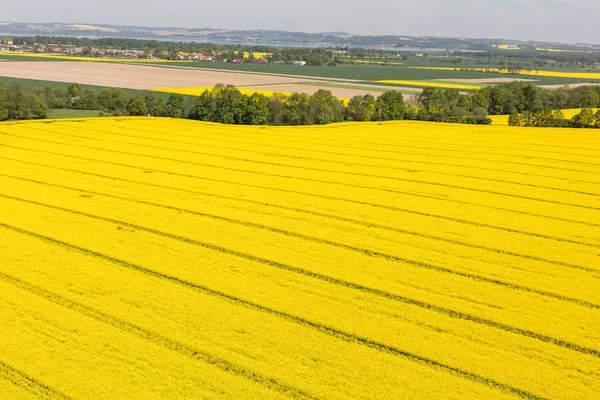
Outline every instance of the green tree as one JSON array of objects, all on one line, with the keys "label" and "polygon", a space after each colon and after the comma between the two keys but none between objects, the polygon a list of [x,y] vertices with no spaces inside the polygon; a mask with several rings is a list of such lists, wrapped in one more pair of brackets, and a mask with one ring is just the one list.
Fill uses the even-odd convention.
[{"label": "green tree", "polygon": [[490,106],[491,88],[489,87],[484,87],[472,93],[471,98],[472,108],[479,107],[489,110]]},{"label": "green tree", "polygon": [[[391,120],[403,120],[406,108],[402,93],[397,91],[389,91],[383,93],[377,98],[375,106],[375,119],[380,121]],[[424,111],[428,113],[427,107],[424,107]]]},{"label": "green tree", "polygon": [[205,90],[201,95],[197,97],[191,110],[188,116],[189,118],[204,121],[208,121],[215,122],[216,114],[215,112],[216,108],[216,100],[214,96],[211,91]]},{"label": "green tree", "polygon": [[0,86],[0,121],[6,120],[8,117],[8,112],[5,95],[1,85]]},{"label": "green tree", "polygon": [[511,126],[520,126],[521,121],[518,113],[511,113],[508,120],[508,125]]},{"label": "green tree", "polygon": [[283,123],[286,125],[305,125],[313,123],[310,117],[310,95],[303,93],[294,93],[286,99],[285,102],[283,114]]},{"label": "green tree", "polygon": [[309,118],[316,124],[325,124],[342,121],[344,117],[344,106],[342,101],[333,96],[333,95],[329,90],[320,89],[310,97],[309,104]]},{"label": "green tree", "polygon": [[20,83],[16,82],[8,86],[6,90],[5,96],[6,100],[6,106],[8,114],[8,119],[19,120],[26,119],[28,115],[27,106],[27,101],[24,88]]},{"label": "green tree", "polygon": [[250,125],[263,125],[268,123],[269,117],[269,104],[267,98],[262,94],[254,93],[247,98],[247,105],[245,108],[245,114],[243,118],[243,123]]},{"label": "green tree", "polygon": [[347,116],[348,120],[355,121],[371,121],[375,118],[376,110],[376,102],[375,98],[371,95],[368,94],[363,96],[358,95],[351,98],[348,104],[347,109]]},{"label": "green tree", "polygon": [[593,110],[589,108],[583,108],[579,113],[572,118],[572,122],[575,127],[586,128],[595,126],[595,116]]},{"label": "green tree", "polygon": [[555,121],[552,112],[549,108],[542,108],[531,112],[531,125],[539,127],[546,127],[553,126]]},{"label": "green tree", "polygon": [[587,90],[582,94],[581,102],[582,100],[582,106],[586,108],[597,108],[600,102],[600,96],[597,92],[597,91],[591,88]]},{"label": "green tree", "polygon": [[600,128],[600,109],[595,113],[594,118],[594,127],[596,128]]},{"label": "green tree", "polygon": [[218,84],[213,88],[212,93],[215,99],[215,115],[213,121],[228,124],[242,124],[244,121],[244,117],[246,114],[246,108],[248,104],[248,96],[244,95],[236,88],[232,85],[228,85]]},{"label": "green tree", "polygon": [[134,116],[142,116],[146,115],[148,110],[143,94],[139,93],[134,97],[132,98],[128,105],[127,110],[129,115]]},{"label": "green tree", "polygon": [[286,96],[280,93],[275,93],[274,95],[268,98],[269,108],[269,124],[274,125],[281,125],[284,123],[285,105],[287,100]]},{"label": "green tree", "polygon": [[184,115],[185,111],[185,99],[183,95],[171,93],[169,97],[166,104],[167,112],[167,116],[174,118],[180,118]]},{"label": "green tree", "polygon": [[129,95],[123,89],[115,88],[107,88],[103,89],[98,98],[99,104],[102,110],[106,111],[114,115],[125,115],[127,112],[127,107],[129,103]]},{"label": "green tree", "polygon": [[68,105],[73,105],[81,94],[81,88],[78,83],[72,83],[67,87],[67,91],[69,98]]},{"label": "green tree", "polygon": [[29,94],[27,97],[27,117],[33,119],[42,119],[47,117],[48,112],[48,108],[45,102],[37,95],[33,94]]},{"label": "green tree", "polygon": [[65,87],[60,86],[52,89],[52,93],[53,94],[49,95],[51,100],[49,100],[48,105],[50,108],[57,109],[64,109],[70,107],[70,97]]},{"label": "green tree", "polygon": [[157,101],[156,105],[152,114],[152,116],[159,117],[167,117],[168,115],[168,110],[166,102],[163,97],[159,97]]},{"label": "green tree", "polygon": [[156,93],[152,91],[146,90],[145,90],[141,92],[143,96],[147,109],[147,114],[150,115],[154,115],[158,100]]},{"label": "green tree", "polygon": [[568,107],[569,103],[569,91],[565,88],[559,88],[554,91],[550,93],[552,93],[554,97],[552,102],[552,106],[553,108],[562,109]]},{"label": "green tree", "polygon": [[74,109],[89,110],[95,110],[99,109],[99,105],[98,96],[95,90],[86,88],[81,91],[79,96],[75,98],[72,105]]}]

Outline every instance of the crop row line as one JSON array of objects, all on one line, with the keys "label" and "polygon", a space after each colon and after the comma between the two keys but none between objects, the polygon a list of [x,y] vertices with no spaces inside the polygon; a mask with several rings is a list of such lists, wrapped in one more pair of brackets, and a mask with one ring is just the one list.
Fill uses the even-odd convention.
[{"label": "crop row line", "polygon": [[[150,233],[158,236],[164,237],[242,259],[316,279],[339,286],[348,288],[429,310],[455,318],[480,324],[534,339],[584,354],[600,358],[600,351],[563,340],[524,329],[515,327],[466,313],[428,303],[352,282],[336,278],[275,261],[208,243],[123,221],[99,216],[87,213],[6,195],[0,193],[0,197],[22,202],[86,217]],[[6,225],[0,223],[0,227]]]},{"label": "crop row line", "polygon": [[[499,149],[509,151],[515,150],[532,151],[557,154],[594,157],[591,155],[580,153],[566,152],[546,150],[538,150],[529,148],[515,147],[501,147],[505,144],[500,141],[499,145],[491,146],[495,142],[476,140],[472,137],[468,139],[462,139],[454,134],[451,141],[440,141],[440,137],[436,137],[412,134],[410,137],[418,140],[407,140],[405,136],[401,136],[396,135],[383,138],[388,139],[394,142],[423,143],[423,139],[433,141],[437,144],[447,144],[452,145],[458,143],[464,143],[466,146]],[[591,151],[600,152],[598,149],[562,146],[523,142],[517,142],[511,141],[511,144],[536,146],[537,147],[554,147],[563,149]],[[179,131],[192,132],[198,132],[198,128],[202,128],[202,134],[207,133],[212,134],[218,132],[218,128],[216,131],[205,129],[208,127],[196,125],[194,129],[182,129]],[[148,129],[134,129],[132,130],[153,132],[159,134],[168,134],[163,131],[155,131]],[[352,132],[345,131],[341,139],[351,137]],[[142,123],[141,125],[150,128],[155,127],[155,124],[148,124]],[[249,130],[245,130],[246,135],[256,133]],[[302,136],[295,136],[287,135],[292,138],[304,137],[304,133]],[[475,143],[484,143],[489,145],[472,145]],[[339,140],[337,138],[328,136],[327,139]],[[169,134],[175,136],[187,136],[185,135]],[[126,129],[131,129],[128,124]],[[196,134],[195,138],[199,138]]]},{"label": "crop row line", "polygon": [[[470,380],[518,395],[524,398],[541,399],[541,397],[528,392],[458,368],[447,365],[431,359],[410,353],[394,347],[336,329],[299,317],[276,310],[230,295],[168,275],[100,253],[49,237],[1,223],[0,227],[32,237],[91,256],[101,259],[106,262],[123,267],[194,290],[228,300],[234,303],[276,316],[303,326],[312,328],[322,333],[350,343],[354,343],[374,349],[381,352],[403,357],[424,365],[449,372]],[[169,344],[168,348],[175,351],[184,350],[184,355],[194,356],[197,351],[186,346],[139,327],[61,297],[0,272],[0,278],[33,292],[61,305],[71,305],[78,311],[98,320],[109,323],[115,322],[115,327],[128,331],[146,339],[155,338],[159,339],[157,344],[162,345]],[[266,383],[273,382],[270,378]]]},{"label": "crop row line", "polygon": [[[506,173],[568,181],[573,182],[599,185],[600,182],[596,182],[577,179],[566,178],[554,175],[546,175],[492,168],[482,167],[477,165],[451,164],[420,160],[418,161],[401,158],[395,158],[367,155],[364,152],[365,148],[355,148],[361,150],[360,154],[346,153],[342,153],[334,151],[329,151],[285,146],[273,144],[245,142],[237,140],[231,140],[208,138],[205,136],[199,137],[198,134],[194,135],[185,135],[169,133],[159,131],[143,130],[134,128],[127,126],[128,131],[150,132],[165,136],[181,137],[229,143],[234,143],[261,146],[272,148],[278,148],[298,151],[328,154],[387,161],[404,162],[432,165],[437,165],[445,167],[458,167],[486,171]],[[238,140],[240,137],[223,134],[222,132],[207,132],[204,129],[201,133],[204,135],[208,134],[220,136],[233,137]],[[425,155],[427,154],[409,153],[412,155]],[[106,132],[95,128],[94,131],[101,132]],[[286,140],[286,142],[297,143],[303,143],[292,141]],[[188,131],[197,133],[199,131]]]},{"label": "crop row line", "polygon": [[[588,268],[577,265],[530,255],[517,253],[505,250],[452,239],[399,228],[392,226],[384,225],[311,210],[254,200],[247,198],[241,198],[194,190],[127,179],[121,178],[83,171],[15,159],[0,156],[0,159],[8,160],[25,164],[54,169],[85,175],[150,187],[163,189],[209,197],[251,204],[306,214],[322,218],[331,219],[375,229],[379,229],[422,238],[439,241],[456,245],[490,252],[503,255],[524,259],[571,268],[588,270]],[[599,306],[582,301],[582,304],[587,304],[587,306],[594,308]],[[3,174],[3,176],[21,179],[18,177]],[[600,224],[591,224],[591,225],[600,227]],[[225,208],[231,206],[221,205]]]},{"label": "crop row line", "polygon": [[[196,162],[152,155],[113,150],[100,147],[68,143],[17,135],[12,133],[7,135],[21,138],[66,146],[78,147],[133,156],[157,159],[171,162],[180,163],[223,170],[288,179],[292,179],[311,182],[387,192],[410,196],[432,198],[442,200],[438,197],[425,195],[382,187],[310,178],[305,177],[263,172],[230,167],[225,167],[221,165]],[[482,193],[541,202],[566,206],[600,211],[600,207],[591,206],[521,195],[467,187],[436,182],[431,182],[402,178],[347,172],[335,171],[324,169],[305,167],[262,161],[241,158],[186,150],[167,149],[167,150],[192,154],[212,156],[229,160],[252,163],[256,164],[313,171],[365,177],[413,183],[423,185],[429,185],[441,187]],[[110,142],[133,145],[143,147],[165,150],[163,147],[138,144],[122,141],[96,138],[91,140],[106,142]],[[61,135],[89,139],[83,136],[61,133]],[[451,201],[446,198],[442,201]],[[47,132],[57,133],[45,130]],[[40,129],[36,130],[45,131]]]},{"label": "crop row line", "polygon": [[[168,171],[152,168],[142,167],[118,162],[99,160],[42,150],[32,149],[4,144],[0,144],[0,146],[10,148],[62,157],[136,169],[146,172],[155,172],[170,175],[207,181],[248,187],[308,196],[322,199],[338,201],[384,209],[392,211],[445,220],[478,227],[494,229],[535,237],[596,248],[600,248],[600,245],[569,239],[551,236],[539,233],[529,232],[511,228],[462,219],[443,215],[435,214],[363,201],[343,198],[293,190],[252,184],[244,182],[238,182]],[[490,206],[480,205],[464,202],[459,202],[468,205],[473,205],[503,211],[514,213],[518,215],[528,215],[536,217],[591,226],[596,226],[598,225],[570,219],[539,214],[534,213],[522,212]]]},{"label": "crop row line", "polygon": [[[317,399],[317,398],[297,388],[279,382],[273,378],[263,376],[201,350],[189,346],[116,317],[112,316],[80,303],[65,298],[59,295],[11,276],[0,271],[0,278],[4,281],[70,310],[84,315],[95,320],[148,341],[194,360],[206,363],[226,372],[240,376],[265,386],[271,389],[295,398]],[[21,233],[25,233],[25,231],[20,232],[13,228],[12,230]],[[7,229],[8,225],[0,224]]]},{"label": "crop row line", "polygon": [[[518,290],[573,303],[590,308],[600,309],[600,305],[585,301],[541,290],[496,279],[491,279],[482,275],[467,273],[433,264],[401,257],[395,255],[374,250],[355,246],[318,237],[307,235],[278,228],[208,213],[191,210],[178,207],[109,194],[101,192],[93,191],[14,176],[0,173],[0,177],[4,177],[57,188],[131,202],[151,206],[225,222],[261,230],[265,230],[286,236],[356,252],[364,256],[382,259],[391,262],[410,265],[414,267],[427,269],[458,276],[511,289]],[[596,273],[600,271],[581,266],[567,266],[588,272]]]},{"label": "crop row line", "polygon": [[[436,175],[456,177],[506,184],[577,194],[591,196],[600,196],[598,193],[588,192],[541,185],[468,175],[437,171],[421,170],[369,164],[355,163],[350,164],[347,162],[330,159],[307,157],[242,149],[235,147],[231,147],[211,145],[163,139],[158,139],[150,137],[130,135],[95,129],[87,129],[89,131],[112,135],[146,140],[150,140],[182,144],[207,148],[205,147],[228,150],[279,157],[282,157],[326,163],[385,169],[396,171],[411,172],[421,172]],[[297,168],[336,173],[384,179],[388,179],[456,188],[467,190],[472,190],[472,188],[442,184],[435,182],[424,181],[370,174],[362,174],[343,171],[301,167],[285,164],[274,164],[281,166],[293,168]],[[218,157],[226,157],[221,155],[212,153],[203,153],[177,149],[165,148],[170,151],[182,151],[188,153],[207,155]],[[162,147],[152,146],[129,142],[114,141],[114,142],[138,145],[146,147],[165,149]],[[60,132],[61,135],[73,136],[80,137],[92,140],[105,140],[76,135],[70,135]],[[259,161],[234,158],[236,160],[264,163]]]},{"label": "crop row line", "polygon": [[[470,151],[433,147],[426,147],[408,146],[404,144],[397,144],[398,142],[403,143],[423,143],[419,140],[414,140],[398,139],[398,136],[390,137],[386,137],[389,141],[384,142],[360,141],[349,139],[348,131],[344,130],[343,135],[338,136],[330,136],[335,127],[331,126],[320,130],[325,136],[312,136],[308,135],[304,132],[297,134],[298,130],[294,130],[294,127],[277,127],[279,132],[285,133],[277,133],[272,130],[268,132],[260,131],[260,133],[247,130],[244,133],[259,135],[262,137],[268,136],[283,137],[288,141],[288,139],[310,139],[321,140],[318,143],[312,142],[314,144],[333,146],[337,147],[341,143],[355,143],[363,145],[382,146],[386,148],[392,147],[405,148],[412,148],[430,150],[456,152],[464,153],[465,152],[477,154],[506,156],[508,152],[498,153],[493,153],[482,151]],[[580,163],[576,161],[543,157],[533,157],[517,155],[519,157],[528,158],[536,158],[544,160]],[[206,129],[211,127],[203,126],[196,126],[195,128],[199,127],[211,134],[226,136],[235,136],[229,134],[208,129]],[[510,151],[521,149],[515,148],[499,148],[496,146],[478,146],[481,147]],[[570,153],[543,151],[552,153],[570,155],[586,155],[577,153]],[[422,138],[435,140],[437,145],[439,137],[420,137]],[[586,148],[573,148],[581,150],[597,150]],[[401,154],[403,153],[389,150],[387,152]],[[188,132],[197,131],[197,130],[184,129]],[[599,164],[593,163],[589,165],[600,166]],[[319,127],[315,127],[311,130],[319,130]],[[557,147],[562,148],[562,146],[547,146],[550,147]],[[474,143],[470,139],[469,144]],[[450,144],[455,142],[444,142]],[[379,149],[374,149],[374,151],[379,151]],[[531,149],[522,149],[525,150],[533,150]],[[147,124],[140,124],[147,126]]]},{"label": "crop row line", "polygon": [[0,379],[6,380],[39,398],[51,400],[52,399],[70,400],[71,398],[57,390],[52,388],[48,385],[44,384],[25,373],[5,363],[0,360]]},{"label": "crop row line", "polygon": [[[322,140],[326,142],[310,142],[300,141],[301,143],[321,145],[325,145],[333,147],[338,147],[358,149],[364,150],[364,145],[368,145],[383,146],[383,149],[368,149],[373,151],[397,154],[405,154],[402,152],[393,151],[388,149],[392,147],[425,150],[431,150],[443,152],[447,151],[459,153],[464,153],[467,151],[459,150],[451,150],[440,148],[433,148],[416,146],[396,145],[388,143],[379,143],[360,141],[351,141],[337,138],[335,142],[328,141],[322,137],[314,137],[303,134],[302,138]],[[509,164],[530,166],[543,167],[554,169],[577,171],[582,172],[582,171],[559,167],[508,161],[494,160],[487,158],[460,157],[445,155],[436,155],[436,157],[441,157],[462,159],[475,160],[483,160]],[[570,162],[583,165],[588,165],[600,168],[600,164],[579,162],[559,159],[536,157],[532,157],[520,156],[523,158],[534,158],[554,162]],[[271,136],[284,138],[289,141],[289,134],[279,134],[271,132],[261,132],[261,136]],[[470,152],[477,154],[506,156],[506,153]],[[339,143],[341,142],[354,143],[362,145],[362,147],[345,146]]]}]

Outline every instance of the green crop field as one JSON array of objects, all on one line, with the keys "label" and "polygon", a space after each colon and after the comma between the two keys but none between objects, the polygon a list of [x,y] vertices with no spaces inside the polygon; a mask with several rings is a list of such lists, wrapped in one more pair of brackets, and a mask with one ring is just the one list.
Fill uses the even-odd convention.
[{"label": "green crop field", "polygon": [[52,109],[48,114],[47,118],[52,119],[60,119],[83,118],[87,118],[98,117],[102,111],[98,110],[84,110],[62,109]]},{"label": "green crop field", "polygon": [[[231,71],[250,72],[292,75],[338,79],[347,79],[363,81],[392,80],[416,80],[423,81],[439,79],[480,79],[497,77],[519,79],[526,78],[531,79],[533,77],[513,74],[502,74],[473,71],[451,70],[434,70],[386,66],[366,66],[344,65],[333,67],[328,67],[281,65],[239,64],[208,62],[185,63],[185,67],[176,68],[204,68]],[[581,79],[546,77],[535,77],[538,84],[551,85],[581,83],[587,81]],[[152,66],[175,67],[171,64],[154,63]]]}]

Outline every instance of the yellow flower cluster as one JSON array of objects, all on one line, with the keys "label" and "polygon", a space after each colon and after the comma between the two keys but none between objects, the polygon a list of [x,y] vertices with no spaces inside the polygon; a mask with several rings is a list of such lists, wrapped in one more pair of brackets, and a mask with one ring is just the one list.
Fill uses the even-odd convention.
[{"label": "yellow flower cluster", "polygon": [[600,391],[600,234],[600,169],[598,132],[581,129],[526,129],[417,122],[344,123],[327,126],[279,127],[221,125],[185,120],[125,117],[10,123],[0,124],[0,398],[175,399],[513,399],[517,398],[594,399]]},{"label": "yellow flower cluster", "polygon": [[[501,125],[508,126],[508,123],[509,115],[492,115],[494,116],[490,116],[493,125]],[[565,118],[566,119],[571,119],[576,115],[583,110],[580,108],[578,109],[570,109],[560,110],[562,111]],[[598,109],[592,109],[595,113]]]},{"label": "yellow flower cluster", "polygon": [[[193,96],[199,96],[207,90],[210,91],[214,88],[212,87],[199,87],[195,88],[156,88],[151,90],[158,92],[172,93]],[[262,94],[268,97],[272,96],[276,93],[279,93],[288,96],[292,94],[291,92],[278,92],[266,90],[261,90],[249,88],[237,88],[241,93],[249,95],[256,93]]]}]

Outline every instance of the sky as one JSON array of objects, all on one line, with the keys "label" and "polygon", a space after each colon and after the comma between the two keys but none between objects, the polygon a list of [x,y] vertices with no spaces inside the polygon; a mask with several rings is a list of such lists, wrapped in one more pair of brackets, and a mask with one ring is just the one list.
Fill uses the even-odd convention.
[{"label": "sky", "polygon": [[76,23],[195,28],[236,29],[263,29],[310,32],[322,32],[345,31],[353,34],[376,35],[442,36],[447,37],[494,38],[524,40],[539,40],[571,43],[578,42],[595,43],[600,41],[600,9],[598,0],[371,0],[304,0],[300,1],[270,0],[220,0],[214,1],[180,0],[28,0],[25,8],[20,2],[1,0],[3,4],[0,18],[9,22]]}]

